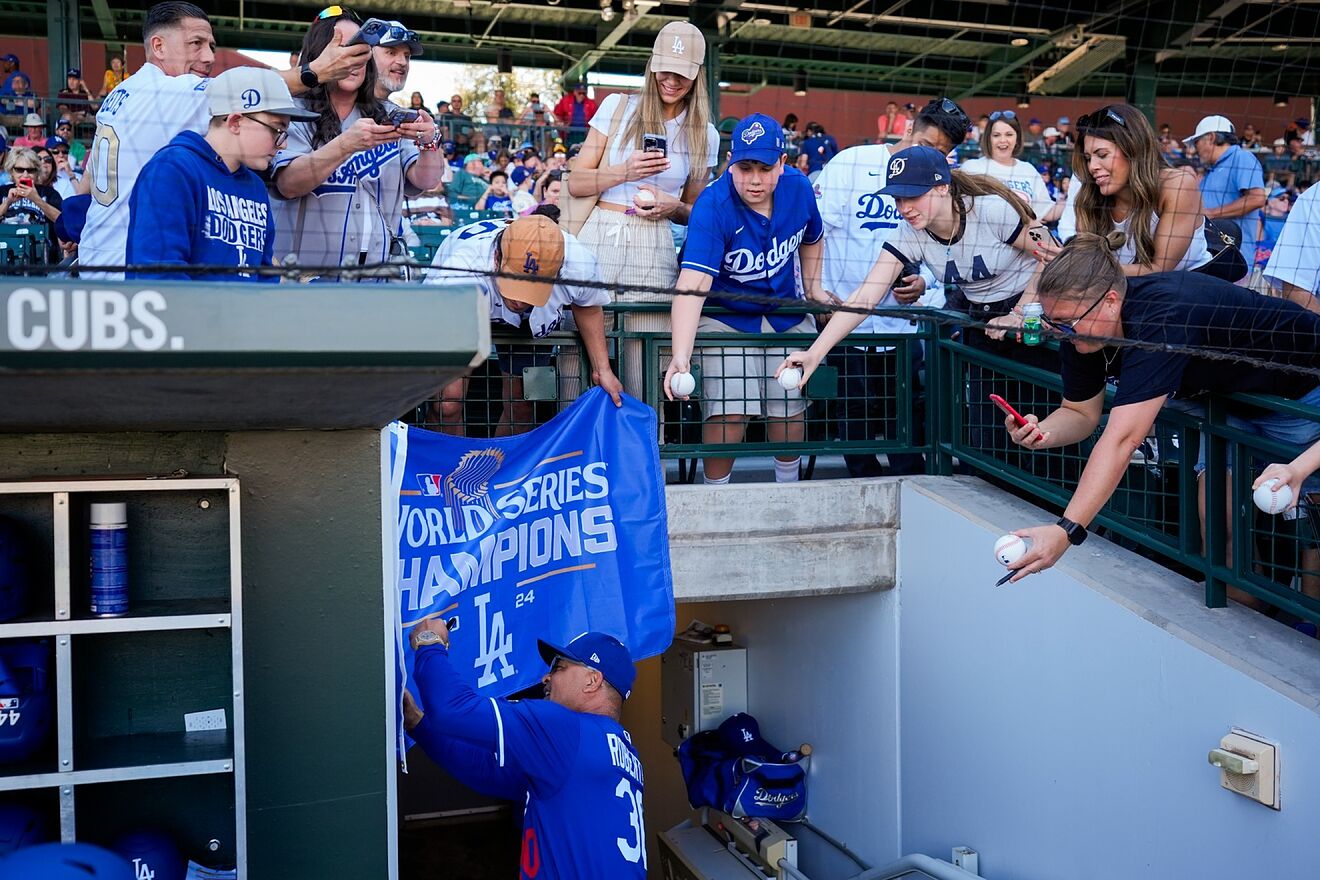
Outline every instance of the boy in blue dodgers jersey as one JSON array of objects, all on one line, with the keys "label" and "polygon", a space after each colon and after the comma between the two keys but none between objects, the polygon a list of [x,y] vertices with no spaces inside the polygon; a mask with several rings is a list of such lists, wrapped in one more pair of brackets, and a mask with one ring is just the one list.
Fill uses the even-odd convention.
[{"label": "boy in blue dodgers jersey", "polygon": [[413,682],[427,710],[423,715],[406,691],[403,695],[405,726],[429,756],[463,783],[486,795],[526,802],[520,872],[522,880],[643,880],[647,867],[642,764],[628,732],[619,723],[621,709],[633,686],[636,671],[627,648],[612,636],[597,632],[583,633],[561,648],[538,639],[539,651],[550,667],[543,680],[546,700],[513,701],[482,698],[460,679],[448,660],[449,632],[442,619],[423,620],[409,635],[417,657]]},{"label": "boy in blue dodgers jersey", "polygon": [[[862,285],[886,241],[894,239],[904,222],[892,196],[883,193],[891,155],[915,145],[928,146],[946,155],[964,141],[969,121],[963,109],[947,98],[936,98],[921,110],[910,129],[897,143],[860,145],[843,150],[821,171],[813,186],[825,231],[822,276],[825,293],[837,302]],[[844,390],[839,419],[840,438],[846,441],[872,441],[879,426],[891,439],[897,427],[897,367],[888,362],[894,358],[891,347],[844,347],[830,354],[829,361],[838,367]],[[917,325],[906,317],[870,315],[853,331],[859,333],[914,333]],[[914,440],[920,442],[924,415],[919,375],[922,358],[921,344],[915,340],[910,344],[911,374],[918,385],[912,392]],[[921,275],[904,275],[877,305],[891,309],[902,305],[896,295],[909,302],[926,287]],[[886,472],[873,453],[844,455],[851,477],[883,476]],[[890,453],[888,474],[899,475],[922,473],[926,469],[921,454]],[[818,324],[828,320],[828,315],[818,315]],[[878,418],[869,415],[873,407],[879,409]]]},{"label": "boy in blue dodgers jersey", "polygon": [[[794,168],[785,168],[781,125],[766,115],[756,113],[741,120],[734,129],[728,171],[701,194],[691,212],[672,311],[672,359],[663,380],[666,397],[674,399],[670,381],[675,372],[689,372],[696,333],[812,333],[816,329],[810,315],[776,313],[777,306],[718,298],[719,291],[760,295],[790,303],[802,301],[794,271],[800,250],[802,285],[808,298],[823,303],[833,302],[820,287],[822,221],[808,179]],[[784,391],[771,378],[784,351],[775,348],[705,348],[702,352],[704,443],[741,443],[749,417],[765,414],[768,422],[767,435],[771,443],[803,440],[805,402],[797,389]],[[704,481],[713,484],[728,483],[733,464],[732,458],[707,458],[704,462]],[[782,456],[776,458],[776,481],[797,481],[800,457]],[[732,310],[737,314],[716,316],[701,315],[708,290],[717,293],[711,303]],[[703,295],[682,295],[689,290]]]},{"label": "boy in blue dodgers jersey", "polygon": [[202,273],[187,271],[189,266],[271,266],[275,228],[266,186],[257,173],[265,170],[285,136],[291,119],[306,119],[315,116],[296,107],[287,87],[277,72],[242,66],[225,72],[211,82],[208,94],[211,120],[205,139],[191,130],[180,133],[143,168],[131,197],[127,251],[128,265],[176,264],[178,272],[129,273],[132,278],[166,278],[223,281],[277,281],[279,276],[248,273]]}]

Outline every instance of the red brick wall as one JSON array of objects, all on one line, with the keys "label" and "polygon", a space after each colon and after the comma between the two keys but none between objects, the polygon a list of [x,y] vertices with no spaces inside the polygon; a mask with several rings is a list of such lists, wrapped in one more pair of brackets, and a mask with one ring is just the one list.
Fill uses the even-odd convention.
[{"label": "red brick wall", "polygon": [[[844,147],[876,137],[876,120],[890,99],[901,105],[910,101],[921,107],[929,98],[919,99],[912,96],[811,89],[806,96],[796,97],[789,88],[765,88],[750,97],[725,92],[721,97],[720,116],[743,116],[760,111],[780,120],[794,112],[799,118],[798,130],[802,131],[810,120],[820,122]],[[1300,116],[1310,117],[1309,98],[1292,98],[1288,108],[1274,108],[1271,95],[1260,98],[1238,98],[1160,99],[1157,103],[1156,121],[1170,124],[1176,137],[1185,137],[1191,134],[1200,118],[1213,114],[1225,114],[1240,129],[1249,122],[1261,128],[1269,139],[1281,136],[1285,125]],[[1025,118],[1039,117],[1048,127],[1064,114],[1072,119],[1112,101],[1095,99],[1033,97],[1030,108],[1020,110],[1010,100],[994,98],[971,98],[962,103],[972,119],[999,109],[1013,109]]]}]

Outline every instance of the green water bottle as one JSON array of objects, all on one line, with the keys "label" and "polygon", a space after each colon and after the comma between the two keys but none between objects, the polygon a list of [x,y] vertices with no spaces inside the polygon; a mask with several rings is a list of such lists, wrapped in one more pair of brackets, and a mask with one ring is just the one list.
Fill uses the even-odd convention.
[{"label": "green water bottle", "polygon": [[1041,344],[1043,306],[1038,302],[1032,302],[1023,307],[1023,341],[1025,345],[1034,346]]}]

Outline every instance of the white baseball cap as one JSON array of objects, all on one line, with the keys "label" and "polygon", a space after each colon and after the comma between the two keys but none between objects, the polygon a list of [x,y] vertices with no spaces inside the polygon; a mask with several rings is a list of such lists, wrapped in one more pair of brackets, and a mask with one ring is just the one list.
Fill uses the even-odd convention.
[{"label": "white baseball cap", "polygon": [[1183,139],[1183,143],[1189,144],[1206,134],[1214,133],[1235,134],[1235,128],[1227,117],[1220,115],[1213,115],[1202,118],[1197,126],[1193,135]]},{"label": "white baseball cap", "polygon": [[318,114],[303,109],[295,104],[286,84],[281,76],[273,70],[248,66],[227,69],[212,80],[206,90],[211,116],[227,116],[234,113],[243,114],[266,112],[290,117],[295,120],[310,120],[318,118]]}]

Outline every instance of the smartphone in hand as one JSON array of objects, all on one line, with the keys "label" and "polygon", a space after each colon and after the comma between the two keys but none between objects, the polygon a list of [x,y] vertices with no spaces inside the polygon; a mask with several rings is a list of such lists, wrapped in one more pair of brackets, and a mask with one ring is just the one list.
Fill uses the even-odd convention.
[{"label": "smartphone in hand", "polygon": [[1001,396],[996,394],[989,394],[987,398],[1008,416],[1010,416],[1018,427],[1024,427],[1030,423],[1013,407]]},{"label": "smartphone in hand", "polygon": [[658,152],[667,157],[667,139],[664,135],[650,134],[643,134],[642,148],[643,152]]}]

